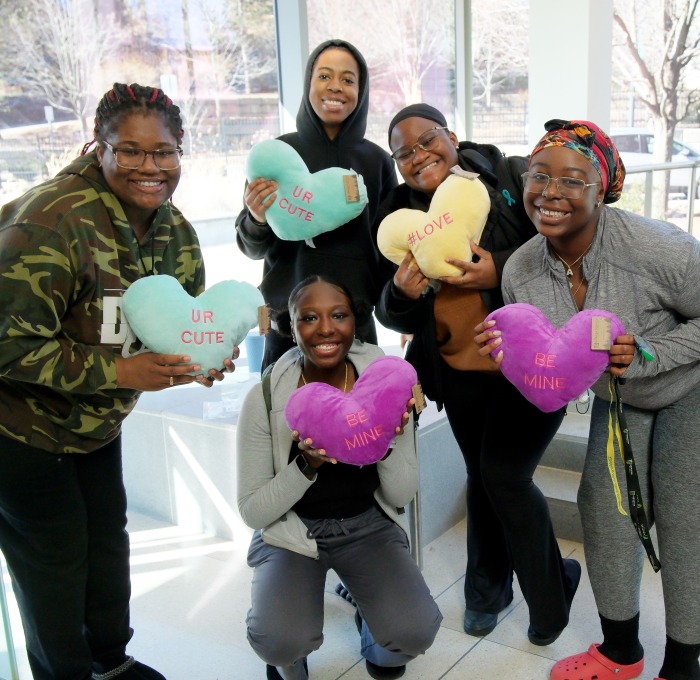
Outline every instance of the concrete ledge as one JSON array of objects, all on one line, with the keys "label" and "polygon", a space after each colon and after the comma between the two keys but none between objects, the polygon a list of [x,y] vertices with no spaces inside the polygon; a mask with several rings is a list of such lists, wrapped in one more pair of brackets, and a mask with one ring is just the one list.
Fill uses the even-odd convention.
[{"label": "concrete ledge", "polygon": [[[232,540],[249,540],[250,531],[241,521],[235,505],[236,479],[235,461],[236,429],[239,407],[246,392],[259,378],[237,370],[234,376],[208,390],[196,385],[143,395],[134,411],[125,422],[123,432],[123,467],[130,508],[147,515],[172,523]],[[417,504],[419,532],[425,545],[464,518],[466,472],[461,454],[445,417],[431,404],[421,416],[421,425],[417,432],[421,502]]]},{"label": "concrete ledge", "polygon": [[444,413],[439,414],[433,404],[420,417],[420,425],[417,432],[417,447],[419,464],[420,530],[423,545],[431,542],[464,518],[466,511],[466,469],[463,457]]},{"label": "concrete ledge", "polygon": [[[235,434],[239,408],[245,393],[260,379],[258,374],[249,375],[243,367],[225,381],[207,389],[195,385],[143,395],[136,409],[125,422],[123,434],[123,463],[130,508],[161,520],[235,541],[248,541],[251,532],[241,521],[236,508]],[[427,545],[465,517],[466,470],[462,456],[445,415],[431,403],[421,415],[417,436],[419,467],[419,500],[413,509],[417,519],[413,528],[422,545]],[[581,532],[576,503],[576,493],[584,457],[589,418],[584,415],[570,412],[546,453],[535,478],[548,500],[557,537],[581,541]]]}]

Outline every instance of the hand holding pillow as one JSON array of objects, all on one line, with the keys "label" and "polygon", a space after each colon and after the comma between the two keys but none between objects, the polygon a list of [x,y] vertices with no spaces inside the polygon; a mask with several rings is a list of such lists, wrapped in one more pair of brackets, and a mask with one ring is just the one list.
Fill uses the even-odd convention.
[{"label": "hand holding pillow", "polygon": [[235,347],[258,322],[258,308],[265,304],[262,295],[258,289],[250,284],[232,280],[219,282],[195,298],[191,297],[174,277],[165,275],[143,277],[130,285],[123,297],[123,311],[129,326],[148,349],[156,353],[190,355],[192,364],[201,364],[201,373],[208,375],[209,369],[221,370],[225,360],[231,357]]},{"label": "hand holding pillow", "polygon": [[265,217],[271,229],[280,239],[294,241],[307,240],[336,228],[350,221],[362,213],[367,202],[367,191],[361,176],[351,170],[335,167],[311,173],[295,149],[285,142],[276,139],[261,141],[252,148],[247,158],[246,175],[249,183],[258,178],[274,180],[277,184],[274,201],[266,210]]},{"label": "hand holding pillow", "polygon": [[360,376],[350,392],[346,393],[323,382],[313,382],[299,388],[292,393],[285,407],[285,415],[289,428],[312,440],[314,449],[324,449],[328,458],[354,465],[374,464],[385,456],[396,434],[396,428],[402,426],[407,404],[412,397],[412,389],[418,380],[415,369],[401,357],[385,356],[374,360]]},{"label": "hand holding pillow", "polygon": [[[498,331],[500,341],[491,353],[493,359],[503,350],[500,367],[505,377],[532,403],[545,412],[553,412],[575,399],[593,385],[610,364],[609,348],[625,331],[621,321],[613,314],[605,310],[584,310],[576,314],[560,329],[556,329],[539,309],[529,304],[514,303],[496,310],[487,316],[485,322],[494,320],[497,324],[489,328],[489,332]],[[594,340],[608,349],[591,349]]]},{"label": "hand holding pillow", "polygon": [[429,278],[461,275],[463,271],[454,265],[446,262],[446,258],[455,258],[471,262],[470,239],[478,244],[491,206],[489,194],[482,182],[476,178],[468,178],[453,174],[444,180],[434,193],[428,212],[404,208],[398,210],[386,216],[379,226],[377,237],[378,246],[383,255],[399,266],[407,253],[412,252],[420,270]]}]

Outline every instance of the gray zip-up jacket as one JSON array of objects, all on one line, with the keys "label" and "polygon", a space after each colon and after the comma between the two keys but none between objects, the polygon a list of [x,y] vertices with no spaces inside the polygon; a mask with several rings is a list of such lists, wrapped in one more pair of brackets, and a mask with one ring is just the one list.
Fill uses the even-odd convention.
[{"label": "gray zip-up jacket", "polygon": [[[318,554],[315,540],[307,537],[307,528],[291,508],[315,481],[307,478],[294,463],[288,463],[292,442],[291,432],[285,420],[284,409],[289,396],[297,387],[301,372],[301,352],[295,347],[284,354],[275,364],[271,374],[271,411],[268,417],[261,384],[255,385],[247,394],[241,409],[237,427],[237,502],[243,521],[252,529],[262,529],[262,539],[269,544],[315,558]],[[418,487],[418,471],[413,421],[412,416],[402,435],[395,438],[391,455],[377,463],[380,484],[374,493],[376,501],[385,513],[408,533],[403,507],[413,499]],[[384,354],[380,347],[355,340],[347,357],[360,375],[373,360]]]},{"label": "gray zip-up jacket", "polygon": [[[672,404],[700,383],[700,241],[673,225],[607,206],[601,211],[597,232],[590,250],[583,260],[583,271],[588,283],[584,309],[605,309],[617,315],[624,325],[627,333],[643,338],[652,348],[656,360],[648,361],[638,352],[625,374],[625,383],[621,389],[623,401],[639,408],[654,410]],[[503,272],[502,289],[506,303],[520,302],[532,304],[544,312],[555,327],[562,327],[577,311],[562,265],[553,255],[546,239],[538,234],[519,249],[508,261]],[[606,372],[592,388],[596,396],[609,400],[608,377]]]}]

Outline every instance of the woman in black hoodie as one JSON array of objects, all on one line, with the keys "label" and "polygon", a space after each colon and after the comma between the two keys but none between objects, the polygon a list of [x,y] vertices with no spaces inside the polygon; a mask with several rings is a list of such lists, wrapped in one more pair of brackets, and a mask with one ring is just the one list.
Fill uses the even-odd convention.
[{"label": "woman in black hoodie", "polygon": [[[303,241],[289,241],[278,238],[266,222],[265,213],[275,199],[276,181],[258,177],[247,184],[244,196],[245,205],[236,222],[238,247],[251,259],[264,259],[263,278],[259,288],[272,310],[284,310],[290,293],[296,284],[313,274],[328,275],[345,282],[357,305],[356,338],[368,342],[377,343],[376,329],[372,313],[385,283],[393,274],[393,269],[377,250],[375,218],[379,204],[398,184],[391,157],[377,145],[364,138],[369,104],[369,76],[365,60],[354,46],[342,40],[329,40],[319,45],[310,55],[306,67],[304,96],[297,115],[297,131],[279,137],[298,152],[312,174],[332,166],[352,169],[362,177],[367,189],[368,204],[358,217],[334,230],[313,238],[315,249]],[[291,339],[276,332],[274,327],[266,336],[263,369],[292,347]]]}]

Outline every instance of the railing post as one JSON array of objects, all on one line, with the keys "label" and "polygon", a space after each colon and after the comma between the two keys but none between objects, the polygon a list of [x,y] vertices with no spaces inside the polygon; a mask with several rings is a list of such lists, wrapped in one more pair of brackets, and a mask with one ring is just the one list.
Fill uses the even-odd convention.
[{"label": "railing post", "polygon": [[694,214],[695,201],[698,190],[697,181],[696,183],[698,165],[693,165],[691,169],[691,175],[688,190],[688,233],[692,235],[693,234]]}]

